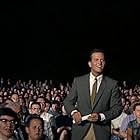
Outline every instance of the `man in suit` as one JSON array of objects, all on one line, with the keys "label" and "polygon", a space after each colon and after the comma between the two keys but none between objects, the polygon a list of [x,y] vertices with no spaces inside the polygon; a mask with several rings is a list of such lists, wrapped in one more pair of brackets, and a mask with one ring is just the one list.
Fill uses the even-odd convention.
[{"label": "man in suit", "polygon": [[[72,127],[72,140],[109,140],[111,135],[111,120],[117,117],[121,114],[123,108],[122,105],[121,100],[121,96],[118,85],[117,81],[103,75],[103,71],[105,66],[105,60],[104,51],[100,49],[93,49],[90,53],[90,58],[88,64],[91,70],[92,71],[88,74],[74,78],[74,79],[71,90],[67,97],[66,97],[64,101],[64,105],[66,110],[72,117],[75,122]],[[92,88],[96,80],[96,94],[94,100],[91,100],[92,92]],[[90,115],[83,122],[82,117],[88,115]]]}]

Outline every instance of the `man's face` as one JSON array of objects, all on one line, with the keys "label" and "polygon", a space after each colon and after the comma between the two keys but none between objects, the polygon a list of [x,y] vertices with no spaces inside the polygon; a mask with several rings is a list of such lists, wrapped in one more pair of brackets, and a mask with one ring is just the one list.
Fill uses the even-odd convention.
[{"label": "man's face", "polygon": [[28,127],[26,127],[26,132],[27,132],[29,137],[33,140],[41,140],[43,133],[43,126],[42,122],[38,119],[33,119],[32,121],[31,119],[30,126]]},{"label": "man's face", "polygon": [[44,111],[45,105],[45,100],[42,98],[38,98],[37,101],[38,102],[40,103],[42,111],[43,109]]},{"label": "man's face", "polygon": [[45,103],[45,111],[48,112],[50,108],[50,104],[49,103]]},{"label": "man's face", "polygon": [[96,76],[97,76],[102,73],[105,65],[105,61],[104,54],[101,52],[96,52],[97,53],[94,53],[91,55],[91,59],[88,63],[89,67],[91,68],[91,72]]},{"label": "man's face", "polygon": [[19,102],[19,96],[17,94],[13,94],[11,97],[12,101],[15,102]]},{"label": "man's face", "polygon": [[56,110],[57,112],[59,108],[58,104],[52,104],[52,109],[55,113]]},{"label": "man's face", "polygon": [[6,115],[1,115],[0,118],[0,134],[2,137],[6,137],[9,138],[13,135],[15,127],[15,122],[13,117]]},{"label": "man's face", "polygon": [[35,114],[40,115],[41,111],[41,109],[39,105],[37,104],[33,104],[31,110],[31,114]]},{"label": "man's face", "polygon": [[136,117],[140,119],[140,105],[136,106],[134,113]]}]

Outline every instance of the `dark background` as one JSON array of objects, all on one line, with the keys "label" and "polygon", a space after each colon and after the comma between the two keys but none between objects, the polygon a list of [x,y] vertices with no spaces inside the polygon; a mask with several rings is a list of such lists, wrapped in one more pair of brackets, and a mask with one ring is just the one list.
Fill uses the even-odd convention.
[{"label": "dark background", "polygon": [[96,47],[101,47],[105,49],[107,58],[106,74],[118,80],[140,80],[140,71],[139,50],[138,52],[139,44],[139,5],[134,1],[95,1],[91,3],[86,2],[82,3],[70,2],[65,3],[52,1],[52,3],[37,1],[22,1],[16,2],[10,1],[12,2],[1,5],[1,15],[0,13],[1,20],[0,24],[1,26],[1,30],[0,71],[0,76],[11,77],[15,77],[19,79],[40,79],[71,80],[75,76],[83,74],[88,72],[87,57],[90,49]]}]

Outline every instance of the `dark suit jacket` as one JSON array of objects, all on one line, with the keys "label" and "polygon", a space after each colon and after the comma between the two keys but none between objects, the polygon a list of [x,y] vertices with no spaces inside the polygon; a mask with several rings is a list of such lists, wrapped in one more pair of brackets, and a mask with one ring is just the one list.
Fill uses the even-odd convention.
[{"label": "dark suit jacket", "polygon": [[[123,107],[122,109],[121,98],[121,94],[120,94],[118,86],[117,81],[114,80],[106,76],[103,76],[103,78],[97,94],[93,108],[91,107],[90,96],[90,89],[89,78],[89,74],[82,76],[74,78],[74,79],[70,93],[65,99],[64,101],[64,105],[66,109],[66,110],[69,114],[74,110],[76,109],[81,112],[82,116],[85,115],[89,114],[93,112],[97,112],[102,113],[105,115],[105,121],[99,122],[94,123],[94,128],[96,139],[97,140],[108,140],[110,139],[111,131],[111,120],[115,118],[121,114]],[[83,121],[80,125],[76,124],[73,124],[72,131],[72,140],[82,140],[86,134],[90,126],[90,122],[86,121]]]}]

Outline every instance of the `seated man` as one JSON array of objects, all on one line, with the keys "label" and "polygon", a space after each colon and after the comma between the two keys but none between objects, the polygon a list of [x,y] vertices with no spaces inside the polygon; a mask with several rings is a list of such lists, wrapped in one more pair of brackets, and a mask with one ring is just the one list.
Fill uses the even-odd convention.
[{"label": "seated man", "polygon": [[28,135],[28,140],[48,140],[48,138],[43,134],[44,128],[44,122],[42,118],[41,118],[37,115],[29,115],[31,116],[27,118],[26,122],[25,126],[26,124],[26,132]]},{"label": "seated man", "polygon": [[17,140],[15,136],[14,135],[14,131],[16,127],[15,125],[16,125],[17,116],[16,114],[12,109],[8,108],[0,108],[0,140],[7,140],[11,139],[13,140]]},{"label": "seated man", "polygon": [[128,124],[127,135],[127,140],[140,140],[140,101],[138,104],[138,102],[134,105],[133,110],[134,115],[135,113],[136,119],[132,121],[131,120]]}]

